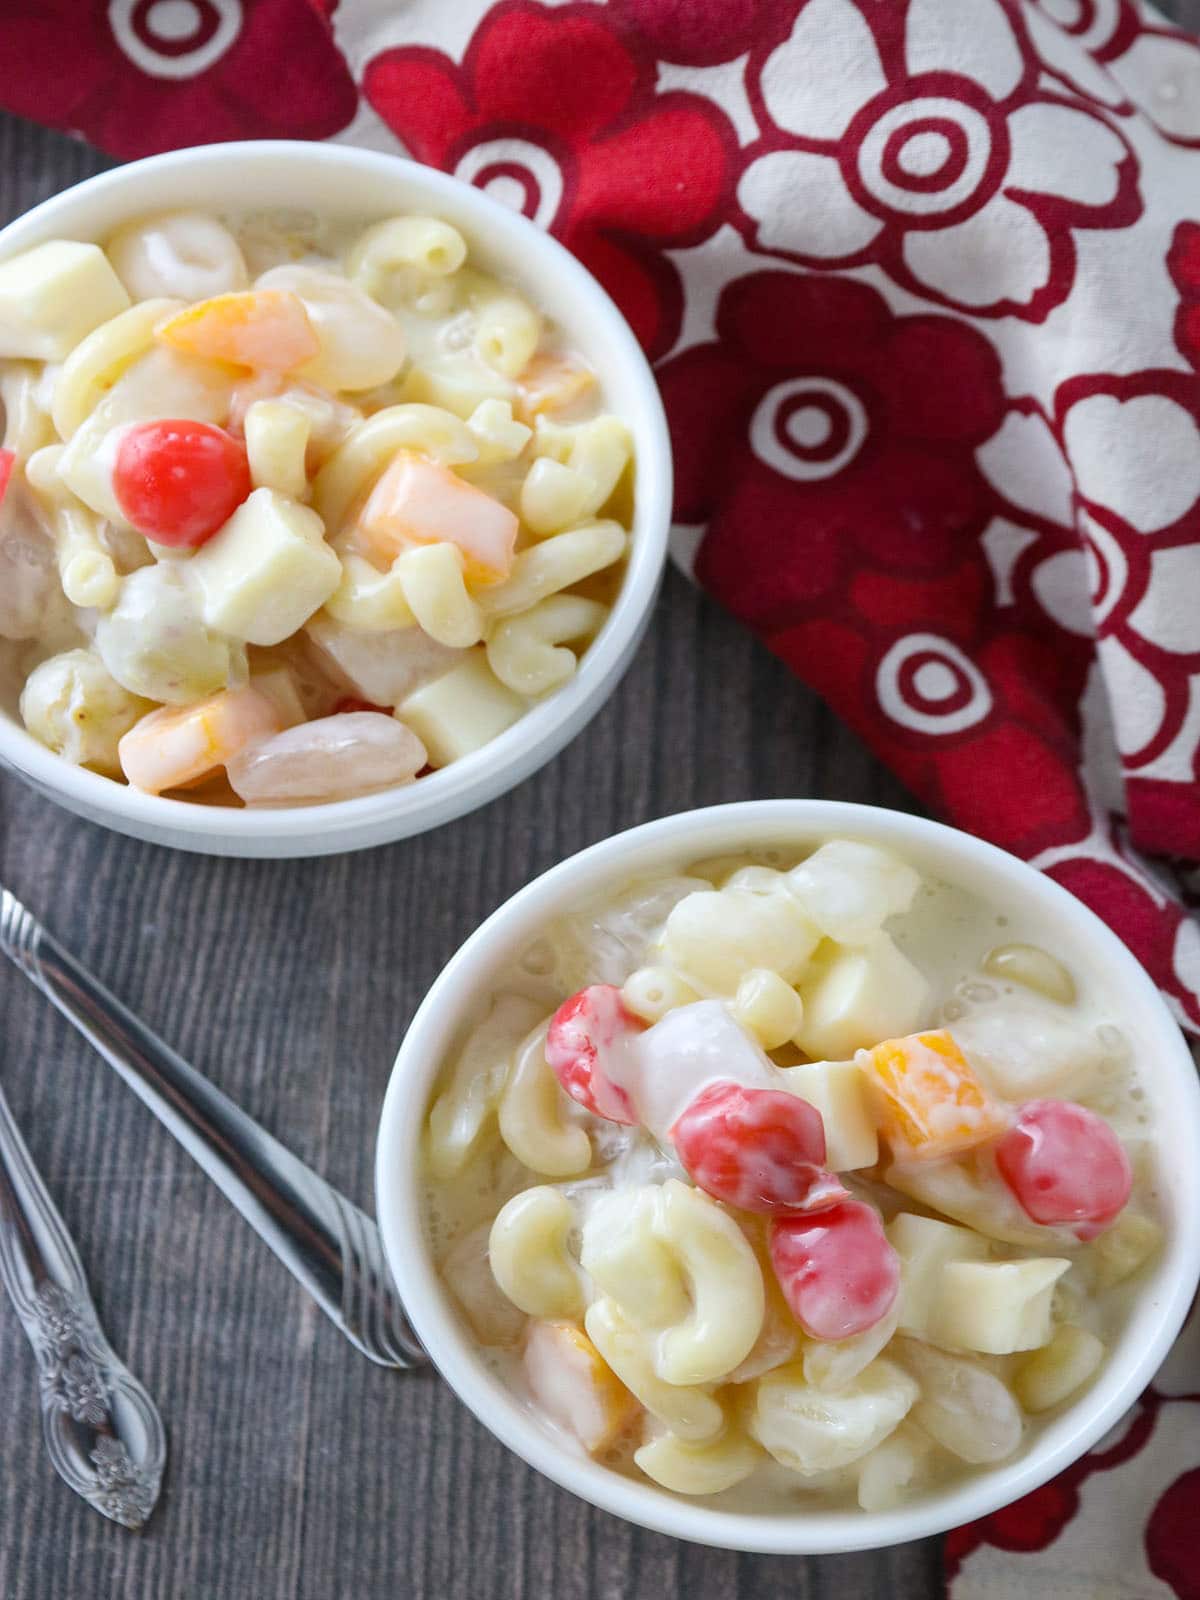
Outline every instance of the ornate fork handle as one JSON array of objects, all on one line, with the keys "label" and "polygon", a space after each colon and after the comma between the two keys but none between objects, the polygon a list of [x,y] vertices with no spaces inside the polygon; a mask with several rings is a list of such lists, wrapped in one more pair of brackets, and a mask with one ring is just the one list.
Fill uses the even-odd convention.
[{"label": "ornate fork handle", "polygon": [[33,1163],[4,1096],[0,1092],[0,1272],[38,1361],[43,1434],[53,1466],[70,1487],[106,1516],[130,1528],[138,1528],[147,1520],[159,1496],[167,1446],[161,1418],[147,1391],[119,1360],[101,1330],[77,1251]]},{"label": "ornate fork handle", "polygon": [[152,1032],[52,938],[10,892],[0,888],[0,948],[93,1045],[207,1173],[358,1350],[380,1365],[406,1369],[427,1359],[406,1321],[388,1273],[376,1224],[293,1155]]}]

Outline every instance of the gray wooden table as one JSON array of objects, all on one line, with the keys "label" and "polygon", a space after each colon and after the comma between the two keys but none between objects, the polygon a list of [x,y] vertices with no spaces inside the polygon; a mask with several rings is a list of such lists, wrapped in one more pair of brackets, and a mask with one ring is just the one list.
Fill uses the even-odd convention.
[{"label": "gray wooden table", "polygon": [[[20,1124],[78,1242],[112,1338],[161,1403],[171,1440],[165,1495],[149,1529],[136,1536],[100,1519],[56,1479],[40,1445],[33,1362],[8,1303],[0,1303],[0,1353],[5,1419],[0,1453],[0,1600],[398,1600],[776,1600],[924,1600],[941,1592],[937,1541],[855,1556],[797,1559],[743,1556],[689,1546],[627,1526],[545,1482],[498,1444],[434,1376],[392,1376],[359,1359],[300,1292],[220,1195],[41,998],[8,969],[0,970],[0,1073]],[[500,901],[558,859],[622,827],[695,806],[750,797],[829,795],[908,808],[908,796],[814,697],[731,620],[671,573],[651,633],[611,703],[564,754],[510,795],[448,828],[374,852],[298,863],[220,861],[132,842],[66,815],[12,779],[0,778],[0,877],[150,1024],[303,1158],[369,1208],[376,1118],[395,1049],[422,994],[458,942]],[[11,119],[0,119],[0,222],[107,164],[95,151]]]}]

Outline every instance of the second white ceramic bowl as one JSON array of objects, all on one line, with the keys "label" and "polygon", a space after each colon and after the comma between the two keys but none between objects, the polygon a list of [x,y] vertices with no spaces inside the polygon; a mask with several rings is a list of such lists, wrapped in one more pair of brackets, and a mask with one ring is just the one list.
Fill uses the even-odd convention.
[{"label": "second white ceramic bowl", "polygon": [[[1200,1273],[1200,1085],[1179,1029],[1148,977],[1116,936],[1071,894],[1012,856],[951,828],[892,811],[836,802],[787,800],[736,804],[669,817],[603,841],[549,871],[505,903],[467,940],[430,989],[399,1050],[383,1108],[377,1150],[376,1203],[389,1263],[416,1332],[448,1382],[488,1428],[536,1469],[593,1504],[649,1528],[702,1543],[750,1551],[808,1554],[882,1547],[941,1532],[1013,1502],[1068,1466],[1113,1425],[1149,1382],[1180,1329]],[[635,1481],[573,1451],[492,1372],[438,1276],[423,1226],[421,1151],[426,1111],[436,1074],[502,969],[551,921],[596,894],[640,876],[675,871],[701,858],[773,846],[796,851],[833,837],[860,839],[889,848],[921,871],[967,889],[1014,922],[1036,918],[1045,946],[1064,953],[1073,968],[1092,977],[1136,1047],[1137,1068],[1156,1127],[1158,1187],[1168,1236],[1160,1260],[1141,1278],[1126,1322],[1095,1382],[1075,1404],[1051,1419],[1010,1462],[971,1471],[893,1511],[798,1509],[791,1513],[749,1514],[675,1496],[647,1481]]]},{"label": "second white ceramic bowl", "polygon": [[227,213],[259,208],[296,207],[346,221],[369,221],[406,211],[436,214],[457,226],[468,240],[473,262],[519,286],[539,309],[557,322],[598,373],[606,407],[622,417],[632,430],[637,455],[631,553],[617,601],[573,679],[482,750],[410,786],[328,805],[272,810],[221,808],[145,794],[59,759],[25,732],[15,709],[20,684],[0,682],[0,760],[52,800],[91,820],[155,843],[229,856],[294,857],[325,854],[386,843],[453,820],[519,783],[560,750],[599,709],[627,667],[650,618],[665,560],[672,494],[669,438],[656,383],[632,332],[607,294],[565,249],[534,225],[467,184],[399,157],[341,146],[265,141],[207,146],[174,152],[118,168],[55,196],[0,231],[0,260],[55,236],[103,243],[125,221],[168,209],[192,208]]}]

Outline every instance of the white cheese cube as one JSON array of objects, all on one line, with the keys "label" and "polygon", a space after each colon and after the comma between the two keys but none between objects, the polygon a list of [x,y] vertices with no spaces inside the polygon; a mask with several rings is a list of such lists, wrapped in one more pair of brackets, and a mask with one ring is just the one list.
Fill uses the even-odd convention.
[{"label": "white cheese cube", "polygon": [[944,1269],[950,1262],[986,1261],[989,1251],[988,1242],[973,1230],[901,1211],[888,1226],[885,1232],[901,1260],[900,1330],[920,1338],[928,1338],[931,1321],[940,1305]]},{"label": "white cheese cube", "polygon": [[431,767],[442,768],[484,746],[523,716],[527,703],[501,683],[493,674],[482,650],[471,650],[459,666],[410,694],[397,709],[397,715],[424,743]]},{"label": "white cheese cube", "polygon": [[1006,1262],[949,1261],[943,1268],[940,1290],[930,1322],[930,1339],[939,1345],[991,1354],[1003,1354],[1039,1348],[1051,1338],[1051,1304],[1054,1286],[1072,1263],[1056,1257]]},{"label": "white cheese cube", "polygon": [[129,307],[131,299],[101,249],[95,244],[53,239],[0,264],[0,357],[55,361],[63,359],[90,331]]},{"label": "white cheese cube", "polygon": [[827,1169],[836,1172],[849,1171],[874,1165],[878,1159],[878,1139],[863,1074],[854,1061],[814,1061],[781,1070],[787,1088],[820,1111],[825,1131]]},{"label": "white cheese cube", "polygon": [[190,570],[202,593],[204,620],[210,628],[261,647],[277,644],[298,630],[335,590],[341,575],[340,561],[324,540],[322,519],[313,511],[271,489],[255,489],[220,530],[191,557]]},{"label": "white cheese cube", "polygon": [[904,1036],[918,1028],[928,997],[928,982],[887,935],[880,934],[862,947],[821,950],[800,987],[805,1009],[803,1022],[795,1041],[809,1055],[822,1058],[845,1058],[884,1039]]}]

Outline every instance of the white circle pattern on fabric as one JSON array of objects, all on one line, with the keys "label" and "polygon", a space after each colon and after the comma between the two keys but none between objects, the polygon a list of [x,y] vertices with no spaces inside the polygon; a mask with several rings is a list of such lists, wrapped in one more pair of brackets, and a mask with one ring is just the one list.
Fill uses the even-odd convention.
[{"label": "white circle pattern on fabric", "polygon": [[959,101],[941,97],[924,97],[888,107],[867,132],[857,152],[858,175],[866,191],[882,207],[905,216],[931,216],[957,209],[972,198],[984,177],[991,152],[991,136],[985,118],[978,110]]},{"label": "white circle pattern on fabric", "polygon": [[149,76],[162,79],[189,79],[206,71],[224,56],[240,35],[244,21],[241,0],[109,0],[108,19],[114,41],[130,61]]},{"label": "white circle pattern on fabric", "polygon": [[993,705],[992,694],[981,672],[954,643],[931,633],[913,633],[893,643],[880,662],[876,676],[876,691],[881,709],[896,723],[915,732],[936,735],[955,734],[985,719]]},{"label": "white circle pattern on fabric", "polygon": [[750,421],[749,440],[756,455],[767,465],[793,481],[815,481],[835,476],[856,456],[870,430],[866,410],[858,396],[841,383],[823,377],[803,377],[776,384],[763,395]]},{"label": "white circle pattern on fabric", "polygon": [[548,228],[553,224],[562,200],[564,184],[558,162],[545,148],[530,141],[516,138],[502,138],[479,143],[468,149],[456,166],[454,176],[481,189],[497,201],[524,215],[540,226]]},{"label": "white circle pattern on fabric", "polygon": [[146,24],[148,31],[162,40],[173,42],[189,38],[195,30],[196,14],[190,0],[156,0],[147,13]]},{"label": "white circle pattern on fabric", "polygon": [[941,702],[947,700],[958,689],[958,681],[952,668],[942,661],[929,660],[917,668],[913,675],[913,689],[924,701]]}]

